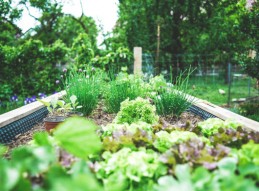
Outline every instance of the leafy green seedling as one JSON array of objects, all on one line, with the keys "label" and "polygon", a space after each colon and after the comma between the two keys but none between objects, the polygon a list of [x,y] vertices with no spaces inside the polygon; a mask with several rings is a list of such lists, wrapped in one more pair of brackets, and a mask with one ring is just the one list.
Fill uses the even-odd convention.
[{"label": "leafy green seedling", "polygon": [[74,111],[77,109],[82,108],[82,106],[77,104],[79,104],[77,101],[77,97],[74,95],[73,94],[70,98],[72,109]]}]

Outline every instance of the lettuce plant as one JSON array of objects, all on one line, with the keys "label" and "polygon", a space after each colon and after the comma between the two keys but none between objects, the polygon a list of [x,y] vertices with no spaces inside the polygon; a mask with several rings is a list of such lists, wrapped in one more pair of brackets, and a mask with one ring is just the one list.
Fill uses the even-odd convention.
[{"label": "lettuce plant", "polygon": [[211,172],[203,167],[199,167],[191,171],[191,167],[187,164],[176,165],[174,172],[174,176],[163,176],[158,179],[158,184],[154,186],[154,191],[170,191],[174,190],[181,191],[206,191],[210,190],[217,191],[241,191],[243,190],[256,191],[259,189],[256,185],[256,181],[248,177],[235,173],[236,167],[236,160],[233,158],[227,157],[229,158],[225,158],[218,162],[218,169],[212,172]]},{"label": "lettuce plant", "polygon": [[247,176],[254,177],[257,181],[258,183],[259,179],[259,157],[258,159],[259,153],[259,144],[255,144],[252,140],[248,143],[243,145],[237,152],[238,162],[239,166],[238,167],[239,173],[243,175],[243,176]]},{"label": "lettuce plant", "polygon": [[162,89],[162,88],[166,88],[167,87],[167,83],[166,80],[165,80],[163,75],[158,75],[160,76],[156,76],[150,79],[149,82],[153,91],[158,91]]},{"label": "lettuce plant", "polygon": [[[157,149],[161,152],[164,152],[174,145],[177,144],[188,141],[193,138],[198,138],[198,137],[195,133],[186,131],[173,131],[170,133],[169,133],[166,131],[160,131],[155,134],[156,135],[156,139],[153,145]],[[199,138],[205,142],[209,143],[209,140],[203,137]]]},{"label": "lettuce plant", "polygon": [[203,140],[197,137],[196,138],[194,137],[189,140],[172,145],[167,151],[162,154],[160,158],[162,162],[168,165],[173,166],[177,164],[189,163],[189,164],[194,166],[197,165],[202,165],[206,168],[211,170],[216,168],[217,166],[217,162],[224,157],[228,156],[231,150],[230,148],[222,145],[212,146],[208,144],[206,144],[205,140]]},{"label": "lettuce plant", "polygon": [[157,114],[156,113],[156,108],[150,104],[148,100],[139,97],[134,100],[131,100],[131,101],[128,99],[121,103],[121,109],[118,113],[114,121],[114,122],[119,124],[126,123],[130,124],[133,123],[140,121],[147,122],[145,123],[153,124],[157,123],[159,118]]},{"label": "lettuce plant", "polygon": [[151,147],[154,139],[154,135],[152,131],[152,127],[150,124],[143,122],[136,122],[138,123],[126,124],[128,123],[121,124],[117,124],[113,123],[109,124],[106,126],[102,127],[102,129],[103,145],[105,150],[113,151],[113,152],[118,150],[122,148],[123,147],[127,147],[132,149],[135,150],[139,147]]},{"label": "lettuce plant", "polygon": [[[124,148],[115,153],[108,152],[108,151],[104,152],[102,156],[104,160],[99,162],[98,166],[97,177],[103,180],[105,190],[135,190],[136,188],[147,184],[148,178],[154,181],[159,177],[166,174],[166,168],[159,160],[159,155],[152,150],[146,150],[143,148],[138,151],[133,151],[128,148]],[[117,180],[117,184],[113,184],[116,182]],[[115,189],[114,186],[117,188]]]},{"label": "lettuce plant", "polygon": [[259,144],[256,144],[252,141],[250,141],[250,142],[242,146],[240,150],[238,150],[238,152],[239,164],[243,165],[247,164],[252,163],[259,166],[259,157],[258,159],[259,153]]},{"label": "lettuce plant", "polygon": [[210,136],[214,134],[219,132],[219,129],[223,128],[229,128],[236,129],[241,126],[240,124],[234,121],[229,119],[225,121],[222,120],[217,118],[211,118],[206,120],[202,122],[200,122],[198,123],[198,127],[205,136]]},{"label": "lettuce plant", "polygon": [[132,134],[136,133],[138,129],[141,130],[147,131],[151,132],[152,130],[152,126],[146,122],[138,121],[139,122],[129,124],[127,123],[120,124],[112,123],[111,123],[107,125],[102,127],[103,135],[111,135],[113,132],[124,131],[130,134]]}]

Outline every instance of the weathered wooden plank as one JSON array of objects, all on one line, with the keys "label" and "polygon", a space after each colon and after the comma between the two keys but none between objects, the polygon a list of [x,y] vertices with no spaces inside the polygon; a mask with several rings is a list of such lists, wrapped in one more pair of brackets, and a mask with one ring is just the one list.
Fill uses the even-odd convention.
[{"label": "weathered wooden plank", "polygon": [[243,127],[259,132],[259,122],[252,120],[235,113],[223,108],[213,104],[204,100],[199,99],[195,98],[195,102],[194,105],[200,108],[205,111],[206,111],[223,120],[229,119],[233,119],[241,124],[242,124]]},{"label": "weathered wooden plank", "polygon": [[[29,115],[34,112],[44,107],[45,106],[41,103],[37,101],[32,103],[21,107],[6,113],[0,115],[0,128],[5,126],[11,123]],[[47,98],[42,99],[49,102],[52,98],[57,96],[59,98],[65,95],[66,94],[65,91],[62,91],[58,93],[47,97]]]}]

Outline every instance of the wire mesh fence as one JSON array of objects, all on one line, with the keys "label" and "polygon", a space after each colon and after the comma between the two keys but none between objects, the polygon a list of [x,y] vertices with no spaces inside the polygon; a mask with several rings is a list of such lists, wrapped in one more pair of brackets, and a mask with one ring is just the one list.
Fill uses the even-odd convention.
[{"label": "wire mesh fence", "polygon": [[163,74],[167,79],[170,79],[178,76],[182,72],[189,69],[190,67],[195,70],[191,74],[189,84],[190,93],[199,98],[204,99],[211,102],[219,105],[228,106],[248,100],[255,97],[259,97],[259,88],[256,79],[253,79],[245,73],[240,65],[233,63],[229,63],[225,61],[224,55],[197,55],[191,54],[173,55],[160,59],[158,64],[155,61],[154,54],[148,53],[144,53],[142,56],[142,64],[143,72],[153,76],[156,72],[156,68],[159,63],[160,68],[159,73]]}]

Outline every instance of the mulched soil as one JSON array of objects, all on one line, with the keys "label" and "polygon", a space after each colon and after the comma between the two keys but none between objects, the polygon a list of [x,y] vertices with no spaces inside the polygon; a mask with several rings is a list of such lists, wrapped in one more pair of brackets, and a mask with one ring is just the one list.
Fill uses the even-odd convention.
[{"label": "mulched soil", "polygon": [[[181,116],[177,118],[172,116],[160,117],[160,121],[166,126],[167,126],[171,125],[180,127],[185,125],[187,121],[188,122],[193,126],[194,126],[199,122],[204,120],[200,117],[188,112],[184,112]],[[39,132],[45,131],[44,124],[42,123],[38,123],[40,124],[35,125],[32,129],[27,132],[26,133],[17,135],[15,139],[6,146],[8,146],[10,150],[21,145],[24,145],[31,141],[34,133]],[[117,114],[110,114],[104,111],[103,106],[103,104],[100,104],[93,112],[88,118],[94,120],[96,124],[100,126],[103,125],[107,125],[107,124],[112,122],[116,115]]]}]

